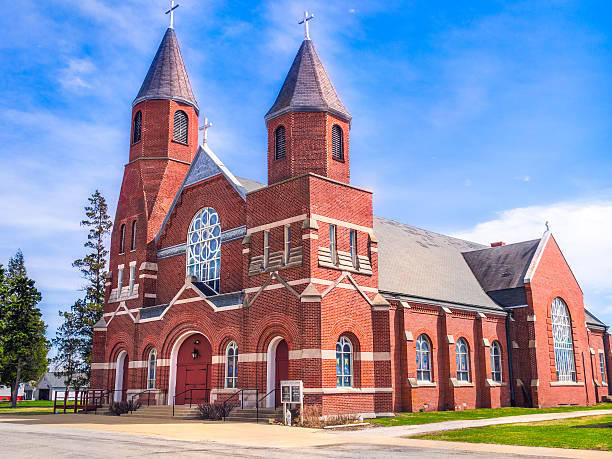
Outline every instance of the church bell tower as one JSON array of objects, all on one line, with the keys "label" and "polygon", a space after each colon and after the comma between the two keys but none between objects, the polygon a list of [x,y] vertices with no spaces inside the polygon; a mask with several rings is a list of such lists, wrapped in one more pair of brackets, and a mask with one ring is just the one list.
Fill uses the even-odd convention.
[{"label": "church bell tower", "polygon": [[268,133],[268,185],[307,173],[314,173],[348,184],[350,180],[349,155],[349,133],[352,117],[339,98],[309,36],[308,29],[308,20],[313,18],[306,14],[302,22],[305,26],[305,38],[294,60],[276,100],[265,117]]}]

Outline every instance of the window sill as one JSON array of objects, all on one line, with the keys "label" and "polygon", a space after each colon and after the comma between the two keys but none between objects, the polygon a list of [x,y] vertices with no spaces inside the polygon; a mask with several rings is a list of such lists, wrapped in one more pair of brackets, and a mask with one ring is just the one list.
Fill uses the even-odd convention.
[{"label": "window sill", "polygon": [[554,387],[567,386],[574,387],[579,386],[584,386],[584,382],[580,382],[562,381],[551,381],[549,385]]},{"label": "window sill", "polygon": [[188,145],[190,144],[186,143],[172,139],[171,142],[174,143],[185,146],[190,146]]},{"label": "window sill", "polygon": [[345,158],[339,158],[332,155],[332,159],[335,161],[339,162],[340,163],[345,163]]},{"label": "window sill", "polygon": [[487,379],[487,385],[490,387],[502,387],[507,385],[507,383],[502,381],[501,382],[495,381],[491,379]]},{"label": "window sill", "polygon": [[455,387],[474,387],[474,383],[469,381],[461,381],[456,378],[450,378],[452,386]]}]

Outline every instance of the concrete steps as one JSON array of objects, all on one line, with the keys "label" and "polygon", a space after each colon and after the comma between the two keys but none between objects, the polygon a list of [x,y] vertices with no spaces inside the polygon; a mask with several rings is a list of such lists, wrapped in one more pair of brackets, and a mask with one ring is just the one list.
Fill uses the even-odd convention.
[{"label": "concrete steps", "polygon": [[[234,408],[229,414],[226,419],[229,422],[257,422],[257,410],[254,408],[244,408],[246,409]],[[259,422],[268,423],[270,419],[275,420],[282,421],[283,415],[282,409],[266,408],[259,408]]]},{"label": "concrete steps", "polygon": [[179,420],[198,419],[198,405],[192,405],[190,408],[189,405],[176,405],[174,408],[174,417],[173,414],[173,407],[166,405],[158,405],[154,406],[144,406],[133,412],[122,415],[132,418],[143,418],[165,420]]}]

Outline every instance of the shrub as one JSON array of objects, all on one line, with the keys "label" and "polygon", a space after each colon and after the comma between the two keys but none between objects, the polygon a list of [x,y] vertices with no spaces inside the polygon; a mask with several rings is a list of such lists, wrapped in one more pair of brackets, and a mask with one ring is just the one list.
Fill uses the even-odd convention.
[{"label": "shrub", "polygon": [[228,415],[232,408],[232,407],[221,404],[215,403],[207,403],[198,405],[199,417],[206,420],[221,420]]},{"label": "shrub", "polygon": [[360,421],[360,416],[353,414],[341,414],[322,417],[321,405],[305,405],[303,410],[302,419],[301,418],[304,427],[322,428],[326,426],[341,425],[348,424]]},{"label": "shrub", "polygon": [[126,413],[136,411],[142,404],[138,401],[131,400],[127,401],[128,402],[123,401],[119,402],[111,402],[109,409],[111,415],[119,416]]}]

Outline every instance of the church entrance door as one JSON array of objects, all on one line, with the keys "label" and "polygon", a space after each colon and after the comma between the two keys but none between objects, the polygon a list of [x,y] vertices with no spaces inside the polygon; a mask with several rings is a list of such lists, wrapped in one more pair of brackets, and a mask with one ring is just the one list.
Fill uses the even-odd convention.
[{"label": "church entrance door", "polygon": [[210,372],[212,357],[212,351],[210,343],[202,334],[197,333],[190,336],[182,343],[177,356],[177,366],[175,396],[175,402],[177,405],[193,403],[208,403],[210,394]]},{"label": "church entrance door", "polygon": [[281,405],[280,382],[288,379],[289,369],[288,347],[287,343],[284,339],[279,342],[276,349],[275,368],[275,388],[277,389],[275,392],[275,404],[277,407]]}]

